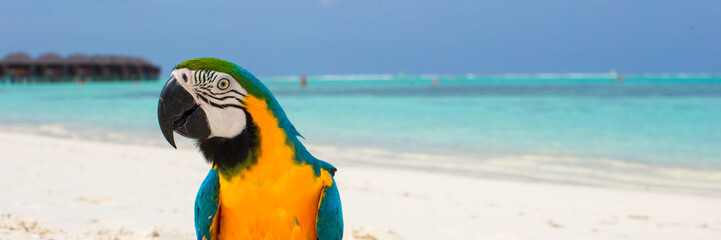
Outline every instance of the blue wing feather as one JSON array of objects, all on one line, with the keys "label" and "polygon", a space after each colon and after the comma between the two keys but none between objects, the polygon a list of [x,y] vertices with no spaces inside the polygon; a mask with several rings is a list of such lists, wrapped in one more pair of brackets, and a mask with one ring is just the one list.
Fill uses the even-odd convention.
[{"label": "blue wing feather", "polygon": [[333,180],[333,185],[329,187],[324,188],[323,198],[321,199],[317,215],[316,224],[316,232],[319,240],[338,240],[342,239],[343,233],[343,222],[341,202],[337,186],[335,180]]},{"label": "blue wing feather", "polygon": [[197,194],[195,201],[195,212],[194,210],[196,232],[198,240],[207,239],[212,239],[211,230],[218,212],[219,206],[219,186],[218,171],[214,169],[211,169],[202,184]]}]

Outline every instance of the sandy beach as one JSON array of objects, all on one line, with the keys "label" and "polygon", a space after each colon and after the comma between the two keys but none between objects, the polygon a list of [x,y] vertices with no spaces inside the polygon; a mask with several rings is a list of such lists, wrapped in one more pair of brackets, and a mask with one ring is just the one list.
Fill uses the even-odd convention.
[{"label": "sandy beach", "polygon": [[[612,239],[721,239],[721,198],[710,189],[720,181],[711,173],[700,171],[696,178],[674,185],[667,176],[694,174],[691,170],[667,169],[651,176],[667,180],[665,186],[677,186],[675,192],[632,177],[633,173],[609,175],[608,180],[602,180],[592,173],[569,175],[566,183],[550,177],[540,181],[544,173],[542,166],[521,168],[513,165],[486,165],[488,176],[471,176],[454,172],[452,167],[442,171],[432,171],[427,167],[412,168],[382,165],[383,156],[409,162],[420,156],[399,154],[393,155],[367,150],[355,151],[324,146],[310,146],[311,152],[339,167],[336,177],[341,192],[346,230],[344,239]],[[89,141],[29,134],[0,132],[0,168],[0,239],[193,239],[193,201],[198,187],[209,167],[196,150],[186,144],[177,150],[167,147]],[[505,177],[511,171],[527,171],[531,179]],[[358,159],[371,157],[374,161],[362,162]],[[683,192],[684,186],[699,186]],[[580,185],[582,175],[589,179]],[[610,182],[626,182],[619,185]]]}]

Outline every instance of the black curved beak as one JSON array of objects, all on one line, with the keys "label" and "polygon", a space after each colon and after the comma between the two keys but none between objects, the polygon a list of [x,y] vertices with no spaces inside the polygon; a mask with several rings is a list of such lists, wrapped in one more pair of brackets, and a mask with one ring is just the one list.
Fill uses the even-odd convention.
[{"label": "black curved beak", "polygon": [[191,94],[186,91],[177,81],[175,78],[171,78],[166,84],[160,94],[158,106],[158,119],[161,131],[168,142],[175,148],[177,148],[174,139],[173,132],[176,131],[180,134],[188,138],[199,139],[207,138],[210,134],[210,130],[208,126],[205,112],[196,103]]}]

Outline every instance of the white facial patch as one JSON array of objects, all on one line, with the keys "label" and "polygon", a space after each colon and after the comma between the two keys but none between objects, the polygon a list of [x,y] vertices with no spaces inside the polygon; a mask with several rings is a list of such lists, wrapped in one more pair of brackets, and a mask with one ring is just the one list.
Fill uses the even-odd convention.
[{"label": "white facial patch", "polygon": [[246,123],[246,117],[244,111],[238,108],[224,108],[222,109],[207,105],[201,104],[201,108],[205,111],[211,132],[211,137],[217,137],[232,138],[238,135],[245,129]]},{"label": "white facial patch", "polygon": [[240,102],[248,93],[231,75],[219,72],[202,70],[192,70],[185,68],[174,70],[171,74],[182,87],[192,95],[196,102],[205,113],[211,133],[209,137],[217,137],[232,138],[238,135],[245,129],[247,121],[244,110],[240,107]]}]

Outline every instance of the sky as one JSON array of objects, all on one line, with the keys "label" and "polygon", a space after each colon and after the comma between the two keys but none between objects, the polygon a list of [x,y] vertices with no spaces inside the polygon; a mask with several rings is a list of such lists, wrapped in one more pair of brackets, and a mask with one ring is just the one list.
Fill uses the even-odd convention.
[{"label": "sky", "polygon": [[721,0],[544,0],[487,0],[326,0],[180,1],[162,0],[97,1],[0,1],[0,58],[14,52],[25,51],[35,58],[46,52],[54,52],[66,57],[73,53],[141,56],[162,67],[165,75],[175,65],[187,59],[199,57],[217,57],[233,62],[260,76],[307,74],[427,74],[468,74],[606,72],[613,68],[626,73],[721,73]]}]

